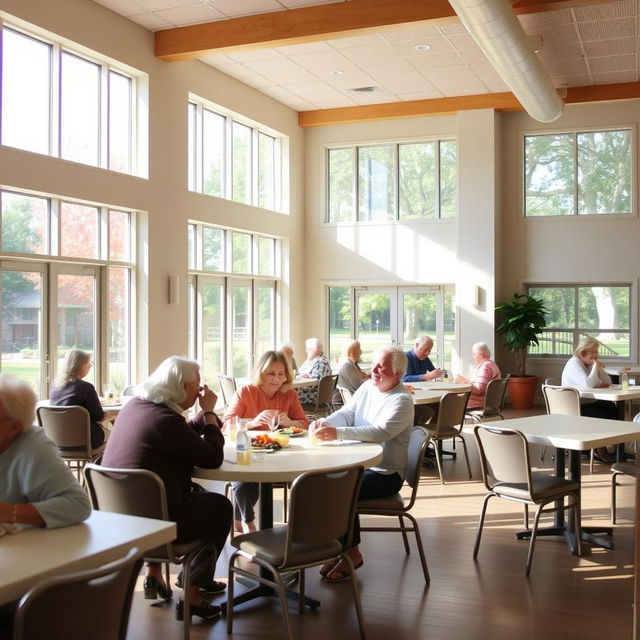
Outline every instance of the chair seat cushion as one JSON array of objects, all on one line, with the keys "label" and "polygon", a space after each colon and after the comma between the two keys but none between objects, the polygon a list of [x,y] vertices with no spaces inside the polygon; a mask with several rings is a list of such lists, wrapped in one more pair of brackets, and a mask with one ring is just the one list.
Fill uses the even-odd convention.
[{"label": "chair seat cushion", "polygon": [[[288,526],[283,526],[250,533],[234,537],[230,542],[234,547],[248,554],[259,558],[278,568],[284,568],[284,558]],[[287,567],[319,563],[323,562],[327,559],[338,556],[342,550],[342,544],[336,539],[327,543],[319,544],[307,544],[293,543],[287,562]]]},{"label": "chair seat cushion", "polygon": [[493,492],[500,496],[509,497],[522,500],[529,500],[536,503],[545,501],[557,496],[578,490],[578,483],[568,480],[556,477],[545,473],[535,472],[531,473],[532,483],[532,495],[530,495],[526,483],[498,483],[492,487]]},{"label": "chair seat cushion", "polygon": [[364,513],[371,511],[385,510],[396,511],[402,511],[404,508],[404,502],[402,496],[398,493],[392,496],[382,498],[378,498],[360,501],[357,504],[357,512]]},{"label": "chair seat cushion", "polygon": [[612,465],[611,470],[629,475],[633,477],[637,477],[637,465],[633,462],[617,462]]},{"label": "chair seat cushion", "polygon": [[[440,426],[438,434],[438,438],[443,439],[451,438],[460,435],[459,429],[457,427],[449,426]],[[436,437],[436,426],[426,425],[425,427],[431,437],[434,438]]]}]

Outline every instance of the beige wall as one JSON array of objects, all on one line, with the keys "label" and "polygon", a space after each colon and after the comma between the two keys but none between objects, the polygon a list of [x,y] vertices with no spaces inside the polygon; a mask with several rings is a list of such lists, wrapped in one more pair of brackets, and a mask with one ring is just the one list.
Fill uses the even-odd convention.
[{"label": "beige wall", "polygon": [[[168,355],[187,352],[187,258],[186,225],[188,219],[280,236],[291,249],[286,258],[283,293],[284,301],[302,299],[304,269],[302,245],[303,219],[302,183],[303,137],[293,110],[198,61],[162,63],[153,56],[153,36],[149,31],[89,0],[0,0],[0,10],[136,68],[149,75],[149,180],[142,179],[7,148],[0,146],[0,183],[6,187],[36,190],[47,194],[83,199],[145,211],[148,223],[148,244],[140,256],[139,269],[149,273],[148,299],[140,299],[141,319],[148,315],[148,328],[142,323],[140,336],[148,335],[148,355],[142,343],[138,378]],[[290,216],[187,192],[187,101],[189,91],[289,136],[291,176]],[[305,337],[300,330],[302,315],[301,305],[284,304],[283,337],[294,339],[300,351]],[[180,305],[168,305],[168,277],[173,273],[180,278]]]}]

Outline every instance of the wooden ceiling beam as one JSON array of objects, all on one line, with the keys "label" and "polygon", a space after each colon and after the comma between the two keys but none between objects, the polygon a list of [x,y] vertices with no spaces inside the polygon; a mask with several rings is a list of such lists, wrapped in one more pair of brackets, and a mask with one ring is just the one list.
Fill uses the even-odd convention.
[{"label": "wooden ceiling beam", "polygon": [[[198,58],[209,54],[303,43],[397,29],[416,23],[441,24],[458,21],[457,17],[447,0],[352,0],[348,2],[334,3],[255,15],[157,31],[155,35],[155,55],[163,61],[174,61]],[[512,0],[515,12],[519,14],[549,11],[599,3],[604,0]]]},{"label": "wooden ceiling beam", "polygon": [[[523,110],[520,104],[510,92],[491,94],[483,94],[424,100],[388,103],[362,106],[327,109],[298,112],[298,122],[301,127],[312,127],[351,123],[437,115],[446,115],[464,110],[490,108],[502,112]],[[574,104],[609,101],[640,99],[640,82],[625,83],[569,88],[566,94],[565,103]]]}]

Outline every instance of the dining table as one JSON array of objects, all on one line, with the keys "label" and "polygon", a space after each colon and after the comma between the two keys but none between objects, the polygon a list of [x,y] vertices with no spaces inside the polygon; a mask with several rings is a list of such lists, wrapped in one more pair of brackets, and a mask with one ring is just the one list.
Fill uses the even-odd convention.
[{"label": "dining table", "polygon": [[619,384],[615,384],[608,387],[598,388],[578,388],[581,398],[610,401],[616,404],[618,411],[618,419],[623,420],[630,419],[629,410],[631,400],[640,399],[640,385],[630,386],[623,390]]},{"label": "dining table", "polygon": [[409,384],[411,388],[410,392],[414,405],[434,404],[438,404],[445,393],[452,392],[462,392],[471,390],[471,385],[467,383],[446,382],[436,381],[424,381],[426,382],[413,383]]},{"label": "dining table", "polygon": [[[557,477],[565,477],[565,451],[569,450],[569,461],[568,478],[581,486],[581,452],[589,449],[609,446],[640,439],[640,423],[618,420],[568,415],[545,414],[486,423],[485,426],[492,429],[510,428],[522,432],[528,442],[555,447],[555,473]],[[559,535],[564,537],[573,554],[577,553],[577,533],[574,528],[572,520],[565,521],[563,512],[555,512],[553,527],[539,528],[537,536]],[[610,549],[614,547],[613,539],[604,539],[600,534],[612,535],[613,531],[612,527],[585,527],[581,526],[581,540],[590,544]],[[526,530],[516,534],[519,539],[529,538],[532,531]],[[582,544],[582,555],[589,554],[589,548]],[[581,522],[581,506],[578,515],[578,522]]]},{"label": "dining table", "polygon": [[177,534],[175,523],[171,522],[94,510],[86,521],[70,526],[51,529],[36,527],[26,527],[17,533],[0,536],[0,605],[18,600],[30,589],[50,576],[97,567],[121,558],[134,546],[143,552],[174,540]]},{"label": "dining table", "polygon": [[[382,459],[382,446],[376,443],[366,443],[349,440],[324,442],[320,444],[313,444],[305,431],[298,437],[291,437],[288,446],[271,453],[264,451],[253,452],[252,464],[237,464],[234,445],[225,445],[225,454],[223,464],[216,469],[195,468],[193,478],[197,479],[250,482],[259,483],[259,518],[260,529],[273,528],[273,483],[291,482],[307,471],[330,471],[344,466],[361,465],[367,468],[374,466]],[[278,597],[278,592],[262,584],[234,597],[233,606],[261,597]],[[320,605],[319,601],[305,596],[305,603],[312,611]],[[300,595],[296,592],[288,590],[287,597],[297,600]]]}]

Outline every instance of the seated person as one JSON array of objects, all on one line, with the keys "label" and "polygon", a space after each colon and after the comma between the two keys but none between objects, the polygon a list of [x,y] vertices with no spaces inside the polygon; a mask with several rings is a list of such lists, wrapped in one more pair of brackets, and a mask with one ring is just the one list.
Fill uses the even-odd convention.
[{"label": "seated person", "polygon": [[[201,551],[193,561],[192,584],[185,586],[193,614],[208,620],[219,617],[221,609],[205,600],[199,592],[214,593],[224,590],[226,584],[213,580],[216,557],[214,551],[221,552],[230,529],[232,514],[230,501],[222,495],[205,491],[191,481],[194,466],[217,469],[222,463],[224,438],[220,430],[221,424],[213,410],[218,397],[205,385],[200,387],[200,371],[198,363],[175,356],[166,359],[137,390],[139,394],[124,405],[116,421],[101,463],[106,467],[149,469],[159,475],[166,488],[169,518],[177,523],[177,543],[201,540],[212,543]],[[164,581],[160,563],[149,563],[144,583],[145,597],[153,598],[158,594],[167,601],[173,594]],[[181,414],[199,401],[200,411],[188,422]],[[176,618],[183,619],[183,598],[177,602]],[[177,585],[183,586],[180,573]]]},{"label": "seated person", "polygon": [[[349,343],[346,349],[345,359],[338,374],[337,387],[345,388],[353,394],[365,380],[369,379],[370,375],[364,372],[359,366],[358,362],[362,354],[362,350],[359,341],[356,340]],[[334,403],[341,404],[341,399],[340,392],[336,389],[334,396]]]},{"label": "seated person", "polygon": [[56,379],[56,383],[50,392],[49,403],[54,406],[67,406],[78,405],[86,408],[89,412],[91,423],[91,449],[99,448],[105,441],[105,432],[99,422],[105,419],[105,415],[96,391],[94,387],[90,382],[83,380],[90,371],[92,365],[90,353],[77,349],[71,349],[66,354],[60,371]]},{"label": "seated person", "polygon": [[293,354],[293,346],[290,342],[286,342],[281,345],[279,350],[284,356],[288,365],[291,370],[293,376],[295,376],[298,368],[296,361]]},{"label": "seated person", "polygon": [[487,386],[490,381],[501,378],[501,373],[499,368],[495,362],[491,360],[491,352],[487,344],[482,342],[477,342],[472,347],[472,355],[476,368],[474,373],[470,379],[461,375],[457,376],[456,381],[471,384],[471,394],[467,406],[468,409],[482,408],[484,405],[484,398]]},{"label": "seated person", "polygon": [[435,367],[428,356],[429,356],[433,347],[433,341],[431,337],[424,335],[420,335],[416,340],[414,347],[406,353],[408,361],[407,371],[403,378],[403,382],[416,382],[436,379],[442,375],[442,370]]},{"label": "seated person", "polygon": [[[332,371],[328,360],[323,351],[322,343],[316,338],[310,338],[305,341],[306,355],[306,359],[300,367],[298,371],[298,376],[302,378],[313,378],[319,380],[324,376],[331,375]],[[311,405],[316,403],[318,390],[316,385],[315,387],[302,387],[297,391],[301,404],[306,404]]]},{"label": "seated person", "polygon": [[[371,380],[361,385],[347,405],[324,419],[318,420],[310,425],[319,440],[354,439],[382,444],[383,460],[376,466],[365,471],[359,495],[361,500],[394,496],[402,486],[406,470],[408,445],[413,424],[413,402],[401,381],[406,369],[406,354],[396,347],[385,347],[373,354]],[[348,569],[341,560],[336,563],[323,566],[320,573],[328,582],[340,582],[348,579]],[[361,541],[359,520],[356,515],[353,536],[353,546],[348,553],[356,569],[363,565],[363,560],[359,547]]]},{"label": "seated person", "polygon": [[[41,427],[33,426],[35,414],[36,396],[29,384],[7,374],[0,374],[0,529],[18,530],[22,526],[54,528],[72,525],[87,520],[92,510],[87,494],[77,482],[66,464],[58,455],[56,446],[45,435]],[[17,603],[9,603],[0,607],[0,637],[11,637],[10,627]],[[4,569],[10,572],[10,566]]]},{"label": "seated person", "polygon": [[[579,388],[605,388],[611,386],[611,379],[604,369],[605,365],[597,359],[600,344],[596,339],[589,337],[581,339],[572,357],[568,361],[563,369],[561,382],[562,386],[571,386]],[[619,419],[616,404],[607,400],[581,399],[580,411],[583,416],[613,419]],[[611,462],[610,458],[606,448],[597,448],[594,456],[601,462]]]},{"label": "seated person", "polygon": [[[254,369],[252,384],[243,386],[237,391],[227,409],[225,420],[235,416],[239,418],[250,418],[249,429],[269,430],[272,423],[289,427],[295,426],[307,429],[308,420],[301,406],[296,392],[291,388],[292,378],[291,370],[287,365],[284,353],[275,351],[268,351],[261,356]],[[234,482],[234,527],[236,531],[256,531],[254,507],[259,497],[259,487],[258,483]]]}]

